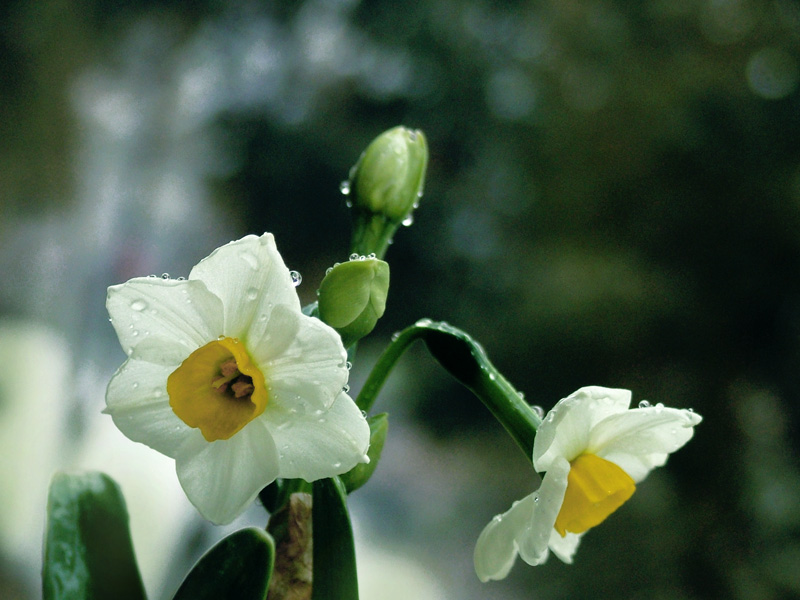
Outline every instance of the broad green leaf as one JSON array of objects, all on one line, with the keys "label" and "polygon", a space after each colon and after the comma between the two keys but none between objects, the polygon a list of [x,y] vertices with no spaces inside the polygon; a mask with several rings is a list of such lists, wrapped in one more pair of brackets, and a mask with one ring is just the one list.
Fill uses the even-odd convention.
[{"label": "broad green leaf", "polygon": [[48,500],[43,571],[43,600],[99,600],[103,599],[138,600],[146,598],[138,569],[130,536],[127,510],[120,488],[112,479],[102,472],[73,473],[57,473],[52,479]]},{"label": "broad green leaf", "polygon": [[319,480],[313,483],[313,506],[312,511],[313,533],[313,577],[312,600],[358,600],[358,586],[354,543],[348,510],[346,504],[346,494],[344,486],[338,477]]},{"label": "broad green leaf", "polygon": [[248,528],[236,532],[223,539],[204,555],[191,570],[175,595],[173,600],[265,600],[273,568],[275,555],[274,544],[271,537],[265,531],[255,528]]}]

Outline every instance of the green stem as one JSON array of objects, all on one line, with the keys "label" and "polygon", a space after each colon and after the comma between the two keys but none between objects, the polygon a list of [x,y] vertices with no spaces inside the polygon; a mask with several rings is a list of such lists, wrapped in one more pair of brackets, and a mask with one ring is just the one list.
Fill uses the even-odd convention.
[{"label": "green stem", "polygon": [[383,259],[400,224],[393,222],[382,215],[360,210],[353,218],[353,231],[351,252],[361,255],[375,254],[377,258]]},{"label": "green stem", "polygon": [[465,332],[442,322],[435,322],[425,319],[399,333],[379,358],[358,396],[356,403],[362,410],[369,411],[395,364],[412,343],[418,339],[423,339],[432,356],[450,373],[477,396],[508,431],[527,457],[532,457],[533,441],[541,419],[531,407],[491,363],[482,347]]}]

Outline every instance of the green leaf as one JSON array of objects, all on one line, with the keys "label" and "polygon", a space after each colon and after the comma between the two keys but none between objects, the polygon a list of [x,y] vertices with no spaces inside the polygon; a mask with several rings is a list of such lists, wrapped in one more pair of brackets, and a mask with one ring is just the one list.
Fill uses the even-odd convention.
[{"label": "green leaf", "polygon": [[52,478],[48,500],[43,571],[43,600],[71,600],[104,599],[137,600],[146,598],[136,561],[130,536],[128,515],[120,487],[104,473],[90,472],[77,474],[58,473]]},{"label": "green leaf", "polygon": [[368,451],[369,463],[360,463],[355,467],[346,473],[340,476],[348,494],[362,486],[367,482],[374,472],[380,459],[388,430],[388,413],[382,413],[368,418],[368,423],[370,427],[370,445]]},{"label": "green leaf", "polygon": [[219,542],[200,559],[187,576],[174,596],[174,600],[262,600],[266,597],[273,568],[275,555],[274,544],[269,534],[259,528],[248,528],[233,533]]},{"label": "green leaf", "polygon": [[346,494],[344,486],[338,477],[319,480],[313,483],[313,505],[312,512],[313,534],[313,577],[312,600],[358,600],[358,586],[354,543],[350,521],[346,503]]}]

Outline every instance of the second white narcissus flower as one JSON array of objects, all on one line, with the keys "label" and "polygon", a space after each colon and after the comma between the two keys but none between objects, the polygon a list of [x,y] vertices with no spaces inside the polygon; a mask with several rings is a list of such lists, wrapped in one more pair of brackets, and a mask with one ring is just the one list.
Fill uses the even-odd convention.
[{"label": "second white narcissus flower", "polygon": [[363,415],[343,389],[348,379],[347,356],[338,333],[317,319],[303,315],[291,275],[277,250],[272,234],[250,236],[220,247],[192,269],[187,279],[142,277],[108,289],[107,307],[114,327],[128,358],[109,382],[105,408],[119,429],[130,438],[175,459],[178,477],[187,496],[205,518],[220,525],[234,520],[255,498],[259,491],[277,478],[299,478],[311,481],[343,473],[367,459],[370,429]]},{"label": "second white narcissus flower", "polygon": [[668,455],[683,446],[693,436],[693,427],[703,419],[692,411],[642,403],[639,408],[629,409],[631,394],[629,390],[594,387],[582,388],[556,404],[541,424],[534,439],[533,464],[537,472],[546,472],[537,491],[514,504],[506,513],[496,516],[484,529],[477,542],[474,556],[476,573],[482,581],[505,578],[519,554],[530,566],[544,563],[551,551],[564,562],[571,563],[582,533],[599,524],[631,497],[637,484],[654,468],[665,464]]}]

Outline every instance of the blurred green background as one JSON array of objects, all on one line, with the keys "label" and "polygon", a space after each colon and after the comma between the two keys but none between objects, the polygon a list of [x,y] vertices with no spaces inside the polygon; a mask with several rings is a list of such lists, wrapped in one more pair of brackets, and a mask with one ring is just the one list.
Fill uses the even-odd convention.
[{"label": "blurred green background", "polygon": [[[472,571],[472,547],[487,520],[538,485],[536,475],[488,412],[417,348],[406,356],[375,408],[391,412],[389,441],[374,481],[352,498],[367,600],[395,597],[481,599],[634,598],[771,600],[800,595],[800,465],[798,459],[800,358],[800,4],[795,0],[543,0],[530,1],[426,0],[186,1],[7,0],[0,9],[0,445],[0,598],[35,598],[46,482],[55,467],[100,467],[121,479],[132,458],[99,464],[114,425],[100,414],[106,381],[124,359],[104,311],[105,287],[149,272],[182,275],[219,244],[247,233],[273,232],[288,265],[304,274],[301,297],[310,302],[326,268],[349,254],[349,215],[338,186],[371,138],[399,123],[425,131],[431,152],[426,191],[413,226],[400,232],[388,254],[393,282],[385,317],[361,348],[350,383],[356,392],[391,333],[423,317],[447,320],[480,340],[506,377],[544,409],[585,384],[631,388],[638,399],[695,410],[706,417],[692,441],[643,484],[630,502],[585,538],[574,565],[517,566],[502,583],[480,584]],[[157,487],[147,471],[122,484],[127,496],[145,495],[156,520],[144,522],[132,505],[132,528],[159,530],[178,546],[136,544],[155,566],[141,566],[152,598],[170,597],[186,564],[218,538],[185,504],[169,512],[159,494],[175,483],[170,464]],[[264,523],[258,511],[242,518]]]}]

